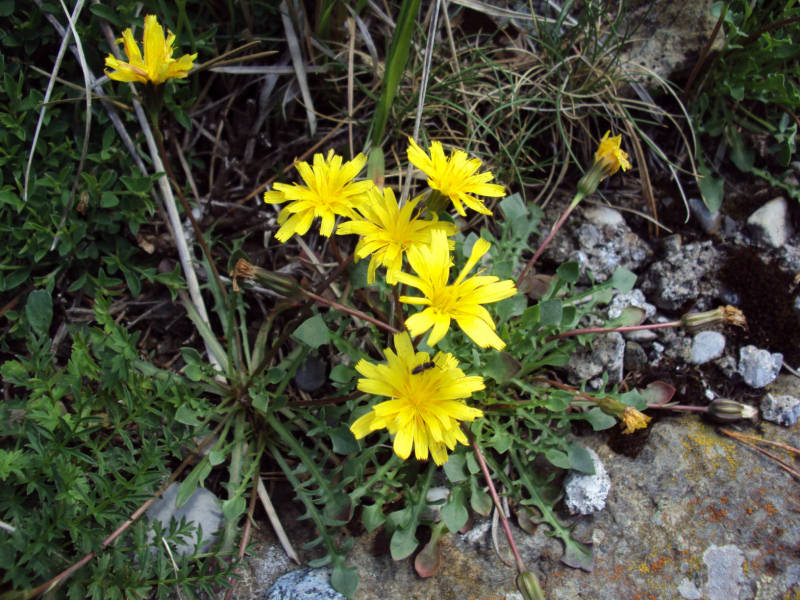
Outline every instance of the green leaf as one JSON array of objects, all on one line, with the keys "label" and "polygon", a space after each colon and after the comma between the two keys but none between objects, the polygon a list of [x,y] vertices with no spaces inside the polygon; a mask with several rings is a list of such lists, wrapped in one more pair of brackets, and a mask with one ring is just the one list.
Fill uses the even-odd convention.
[{"label": "green leaf", "polygon": [[471,479],[471,489],[470,504],[473,511],[485,517],[490,515],[493,506],[493,502],[489,494],[487,493],[477,485],[475,479]]},{"label": "green leaf", "polygon": [[443,520],[449,531],[454,533],[459,531],[466,523],[468,518],[468,512],[466,506],[466,490],[464,486],[459,486],[451,489],[448,503],[441,509],[441,515]]},{"label": "green leaf", "polygon": [[561,323],[562,317],[562,302],[558,299],[544,300],[540,304],[540,322],[542,326],[556,325]]},{"label": "green leaf", "polygon": [[567,453],[556,448],[548,448],[544,454],[548,461],[555,466],[564,469],[570,469],[570,461]]},{"label": "green leaf", "polygon": [[637,277],[634,273],[622,267],[618,267],[611,276],[611,283],[613,287],[623,293],[627,293],[632,290],[636,282]]},{"label": "green leaf", "polygon": [[377,503],[363,507],[362,514],[362,521],[365,528],[369,533],[380,527],[385,522],[386,518],[382,510],[382,505],[378,503]]},{"label": "green leaf", "polygon": [[115,207],[119,205],[119,199],[116,195],[109,191],[104,191],[101,195],[101,200],[100,204],[102,208],[111,208]]},{"label": "green leaf", "polygon": [[328,432],[332,442],[333,451],[338,454],[349,454],[356,453],[359,449],[359,445],[346,423]]},{"label": "green leaf", "polygon": [[336,591],[348,598],[352,598],[355,595],[359,582],[358,568],[345,566],[343,562],[335,561],[332,570],[330,579],[331,585]]},{"label": "green leaf", "polygon": [[238,520],[239,516],[245,512],[246,508],[246,503],[243,497],[239,496],[235,496],[222,502],[222,512],[224,517],[227,522],[234,522]]},{"label": "green leaf", "polygon": [[575,283],[578,281],[580,274],[580,265],[576,262],[573,261],[564,263],[557,268],[556,272],[559,278],[569,283]]},{"label": "green leaf", "polygon": [[17,360],[11,360],[2,364],[0,368],[0,375],[2,375],[3,380],[14,385],[23,386],[27,384],[29,376],[28,370]]},{"label": "green leaf", "polygon": [[193,426],[197,426],[201,425],[201,421],[198,420],[196,411],[189,406],[188,402],[181,405],[177,410],[175,414],[175,420],[186,425]]},{"label": "green leaf", "polygon": [[211,466],[207,458],[204,457],[193,469],[184,481],[180,484],[175,502],[177,508],[185,504],[195,491],[204,481],[211,471]]},{"label": "green leaf", "polygon": [[394,561],[403,559],[411,555],[416,549],[419,543],[415,535],[416,531],[416,523],[407,528],[396,530],[393,534],[390,541],[390,553]]},{"label": "green leaf", "polygon": [[500,208],[506,221],[511,222],[513,227],[513,221],[518,221],[527,220],[529,213],[519,193],[515,193],[502,199],[499,203]]},{"label": "green leaf", "polygon": [[702,168],[698,167],[698,171],[701,176],[698,179],[698,186],[705,204],[709,211],[712,213],[718,212],[721,206],[723,198],[723,192],[724,180],[721,178],[714,178],[708,168]]},{"label": "green leaf", "polygon": [[212,449],[208,454],[209,463],[213,466],[216,466],[224,462],[227,456],[227,453],[216,449]]},{"label": "green leaf", "polygon": [[291,336],[313,349],[315,349],[330,342],[331,334],[322,316],[318,314],[303,322],[294,332]]},{"label": "green leaf", "polygon": [[106,20],[113,25],[115,30],[120,30],[123,28],[123,24],[121,23],[118,11],[110,7],[98,3],[96,4],[90,4],[89,10],[94,14]]},{"label": "green leaf", "polygon": [[574,442],[570,442],[568,446],[569,468],[583,473],[591,475],[595,474],[594,464],[590,453],[586,448]]},{"label": "green leaf", "polygon": [[500,351],[492,353],[486,363],[483,373],[484,375],[493,379],[499,384],[503,384],[511,380],[521,368],[515,358],[508,353]]},{"label": "green leaf", "polygon": [[29,324],[34,333],[38,336],[43,336],[47,335],[53,316],[53,304],[51,296],[46,290],[34,290],[29,294],[26,302],[25,311],[26,317]]},{"label": "green leaf", "polygon": [[612,416],[605,413],[598,407],[594,407],[583,414],[583,419],[590,423],[594,431],[601,431],[613,427],[618,421]]},{"label": "green leaf", "polygon": [[351,382],[356,377],[356,372],[351,366],[340,364],[332,367],[329,377],[331,381],[341,384],[346,384]]},{"label": "green leaf", "polygon": [[443,467],[444,472],[448,479],[453,483],[459,483],[467,479],[467,475],[464,471],[465,462],[464,455],[458,454],[452,454],[444,464]]}]

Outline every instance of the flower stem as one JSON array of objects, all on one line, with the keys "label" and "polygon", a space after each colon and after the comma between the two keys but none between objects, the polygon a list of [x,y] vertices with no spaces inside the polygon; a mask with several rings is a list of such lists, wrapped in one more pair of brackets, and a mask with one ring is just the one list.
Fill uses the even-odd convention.
[{"label": "flower stem", "polygon": [[578,335],[594,333],[627,332],[665,328],[682,326],[682,321],[672,321],[670,322],[653,324],[629,326],[623,326],[608,328],[598,327],[578,329],[572,330],[555,335],[549,336],[545,338],[545,342],[556,340]]},{"label": "flower stem", "polygon": [[362,319],[386,330],[392,333],[400,333],[400,330],[387,323],[355,309],[325,298],[307,290],[300,288],[300,292],[308,297],[333,308]]},{"label": "flower stem", "polygon": [[526,276],[543,252],[559,229],[561,228],[568,217],[584,196],[579,192],[577,192],[571,203],[553,226],[532,257],[528,262],[518,278],[518,287],[520,287]]},{"label": "flower stem", "polygon": [[526,570],[520,554],[514,539],[506,516],[503,510],[486,463],[481,450],[475,438],[471,433],[467,431],[472,447],[489,489],[490,494],[500,517],[503,528],[514,556],[518,572],[522,572]]}]

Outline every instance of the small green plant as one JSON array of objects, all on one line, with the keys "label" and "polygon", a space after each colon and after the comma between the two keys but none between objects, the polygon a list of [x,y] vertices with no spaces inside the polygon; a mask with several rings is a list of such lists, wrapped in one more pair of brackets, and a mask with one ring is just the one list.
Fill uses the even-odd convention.
[{"label": "small green plant", "polygon": [[[800,93],[798,86],[800,79],[800,50],[796,42],[800,27],[800,8],[792,2],[757,2],[734,1],[715,3],[713,11],[721,22],[725,41],[724,48],[717,54],[701,57],[706,75],[701,79],[688,81],[688,91],[694,99],[690,107],[697,132],[715,138],[721,138],[727,146],[727,156],[741,172],[755,174],[792,197],[800,199],[800,192],[794,187],[785,183],[789,165],[796,158],[797,115],[800,104]],[[707,180],[701,187],[706,204],[713,210],[718,209],[721,201],[721,181],[712,177],[716,158],[699,156],[701,170]],[[768,143],[759,157],[753,149],[753,139],[765,135]],[[786,170],[784,174],[775,175],[775,167]],[[716,140],[709,147],[718,147]]]}]

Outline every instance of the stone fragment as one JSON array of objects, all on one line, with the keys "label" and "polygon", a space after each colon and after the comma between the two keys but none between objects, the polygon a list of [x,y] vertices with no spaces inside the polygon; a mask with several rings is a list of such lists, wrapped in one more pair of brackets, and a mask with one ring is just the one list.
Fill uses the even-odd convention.
[{"label": "stone fragment", "polygon": [[760,388],[764,387],[776,379],[780,371],[784,356],[780,353],[770,353],[768,350],[760,349],[752,345],[748,345],[740,349],[739,365],[738,370],[747,385],[754,388]]},{"label": "stone fragment", "polygon": [[643,309],[648,320],[656,314],[656,307],[646,301],[644,294],[640,289],[634,289],[629,292],[616,294],[608,306],[608,315],[610,319],[614,319],[620,316],[626,307],[631,306]]},{"label": "stone fragment", "polygon": [[726,339],[724,335],[716,331],[702,331],[694,336],[691,348],[691,356],[690,361],[695,364],[703,364],[720,357],[724,351],[726,343]]},{"label": "stone fragment", "polygon": [[584,209],[583,212],[584,217],[589,221],[599,226],[608,225],[615,227],[625,223],[623,216],[620,212],[612,208],[605,206],[591,206]]},{"label": "stone fragment", "polygon": [[618,383],[622,380],[625,342],[621,334],[616,332],[596,336],[592,342],[590,351],[582,348],[574,352],[569,361],[569,378],[574,383],[579,383],[591,380],[604,372],[606,373],[610,384]]},{"label": "stone fragment", "polygon": [[774,422],[787,427],[795,425],[800,417],[800,399],[790,395],[774,395],[768,392],[761,402],[761,413],[764,420]]},{"label": "stone fragment", "polygon": [[601,510],[605,507],[606,499],[610,489],[610,478],[603,464],[594,450],[587,448],[594,466],[595,474],[591,475],[572,471],[566,477],[564,486],[566,506],[572,514],[590,514]]},{"label": "stone fragment", "polygon": [[162,496],[151,505],[146,514],[150,521],[159,520],[165,529],[173,518],[179,522],[183,517],[188,522],[197,525],[202,531],[202,544],[199,535],[199,531],[182,543],[171,546],[171,552],[183,556],[205,551],[213,544],[217,537],[216,532],[222,527],[224,520],[220,507],[220,502],[217,496],[205,488],[198,488],[182,506],[176,507],[175,503],[179,487],[177,483],[173,483],[165,491]]},{"label": "stone fragment", "polygon": [[653,263],[646,272],[641,284],[642,290],[657,306],[665,310],[674,311],[692,300],[694,310],[699,311],[715,308],[714,300],[720,287],[717,275],[723,265],[723,255],[720,249],[715,246],[714,241],[708,241],[691,243],[671,248],[663,259]]},{"label": "stone fragment", "polygon": [[346,600],[345,596],[333,589],[330,584],[330,569],[323,569],[303,568],[287,573],[279,578],[268,591],[265,600]]},{"label": "stone fragment", "polygon": [[730,600],[736,598],[741,598],[744,591],[742,584],[745,578],[743,568],[745,557],[741,549],[734,545],[730,544],[723,546],[712,545],[703,553],[703,561],[707,568],[708,581],[703,589],[704,597],[710,600]]},{"label": "stone fragment", "polygon": [[692,214],[697,221],[702,230],[706,233],[713,234],[719,230],[722,220],[720,211],[717,211],[712,213],[700,198],[693,197],[689,199],[689,205]]},{"label": "stone fragment", "polygon": [[786,199],[782,197],[777,197],[762,206],[750,215],[746,223],[755,239],[776,248],[782,247],[792,234],[791,224],[789,218],[788,207]]}]

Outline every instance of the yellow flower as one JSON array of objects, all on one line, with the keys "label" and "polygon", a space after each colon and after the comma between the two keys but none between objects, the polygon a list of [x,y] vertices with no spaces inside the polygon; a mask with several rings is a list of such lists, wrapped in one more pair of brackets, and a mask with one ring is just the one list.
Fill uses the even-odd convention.
[{"label": "yellow flower", "polygon": [[614,174],[621,168],[625,171],[631,168],[627,153],[621,150],[621,134],[613,137],[609,137],[610,131],[607,131],[601,140],[595,155],[595,164],[601,164],[605,176],[610,176]]},{"label": "yellow flower", "polygon": [[121,36],[129,63],[122,61],[110,54],[106,57],[105,66],[115,71],[105,71],[109,78],[118,81],[159,85],[172,78],[185,78],[191,69],[198,54],[186,54],[177,59],[172,58],[175,35],[170,31],[165,39],[164,32],[155,15],[147,15],[144,20],[144,30],[143,39],[144,59],[130,28],[126,29]]},{"label": "yellow flower", "polygon": [[306,185],[275,183],[272,191],[265,192],[264,199],[266,203],[280,203],[291,201],[279,213],[278,222],[281,226],[275,237],[281,242],[285,242],[295,233],[302,235],[308,231],[315,217],[321,218],[320,233],[328,238],[334,231],[336,215],[351,217],[357,216],[353,208],[359,204],[374,185],[370,180],[356,182],[352,181],[363,168],[367,159],[363,154],[357,155],[353,160],[342,163],[342,157],[330,150],[326,158],[321,154],[315,154],[313,158],[313,167],[306,162],[296,162],[296,167]]},{"label": "yellow flower", "polygon": [[477,275],[467,279],[468,274],[490,247],[490,243],[480,238],[474,244],[468,260],[452,285],[448,285],[451,261],[446,232],[439,230],[432,232],[431,245],[410,249],[408,253],[409,263],[418,276],[400,272],[396,276],[398,281],[418,289],[425,297],[400,296],[401,302],[428,306],[423,310],[409,317],[404,323],[412,335],[416,336],[433,329],[426,343],[432,346],[442,339],[449,328],[450,320],[454,319],[465,334],[481,347],[491,347],[501,351],[506,345],[496,333],[496,328],[491,316],[482,304],[494,302],[513,296],[517,290],[512,280],[501,281],[495,276]]},{"label": "yellow flower", "polygon": [[624,425],[623,432],[625,434],[632,434],[636,429],[645,429],[652,418],[646,415],[635,408],[630,406],[626,406],[621,417],[621,419]]},{"label": "yellow flower", "polygon": [[453,450],[457,442],[467,445],[467,439],[460,427],[460,421],[471,421],[484,415],[482,411],[468,406],[463,399],[485,388],[481,376],[465,376],[453,355],[440,352],[433,358],[434,367],[430,367],[431,360],[428,353],[414,351],[408,332],[393,335],[396,352],[385,348],[386,364],[374,364],[363,359],[354,367],[363,377],[358,382],[358,389],[366,393],[391,398],[374,406],[371,411],[355,421],[350,428],[356,438],[360,439],[374,431],[385,428],[395,437],[393,444],[394,451],[401,459],[408,459],[413,446],[416,459],[427,460],[429,452],[437,466],[447,461],[447,449]]},{"label": "yellow flower", "polygon": [[450,199],[459,215],[466,216],[464,205],[481,214],[493,214],[476,195],[491,197],[505,197],[505,191],[503,185],[488,183],[494,178],[490,171],[476,173],[482,164],[478,158],[469,159],[463,150],[455,150],[450,157],[446,157],[441,143],[437,141],[432,142],[429,155],[409,137],[408,160],[427,175],[429,187]]},{"label": "yellow flower", "polygon": [[454,235],[458,228],[452,223],[440,222],[434,214],[433,220],[420,219],[415,209],[423,196],[418,196],[400,208],[392,190],[387,187],[381,193],[376,187],[368,192],[368,200],[355,209],[360,214],[351,220],[341,224],[337,229],[338,235],[355,234],[362,236],[355,249],[355,259],[359,260],[371,255],[368,271],[368,283],[374,283],[377,265],[387,267],[386,281],[392,286],[396,283],[395,273],[401,271],[403,264],[403,256],[410,248],[430,244],[431,230],[442,229],[449,235]]}]

